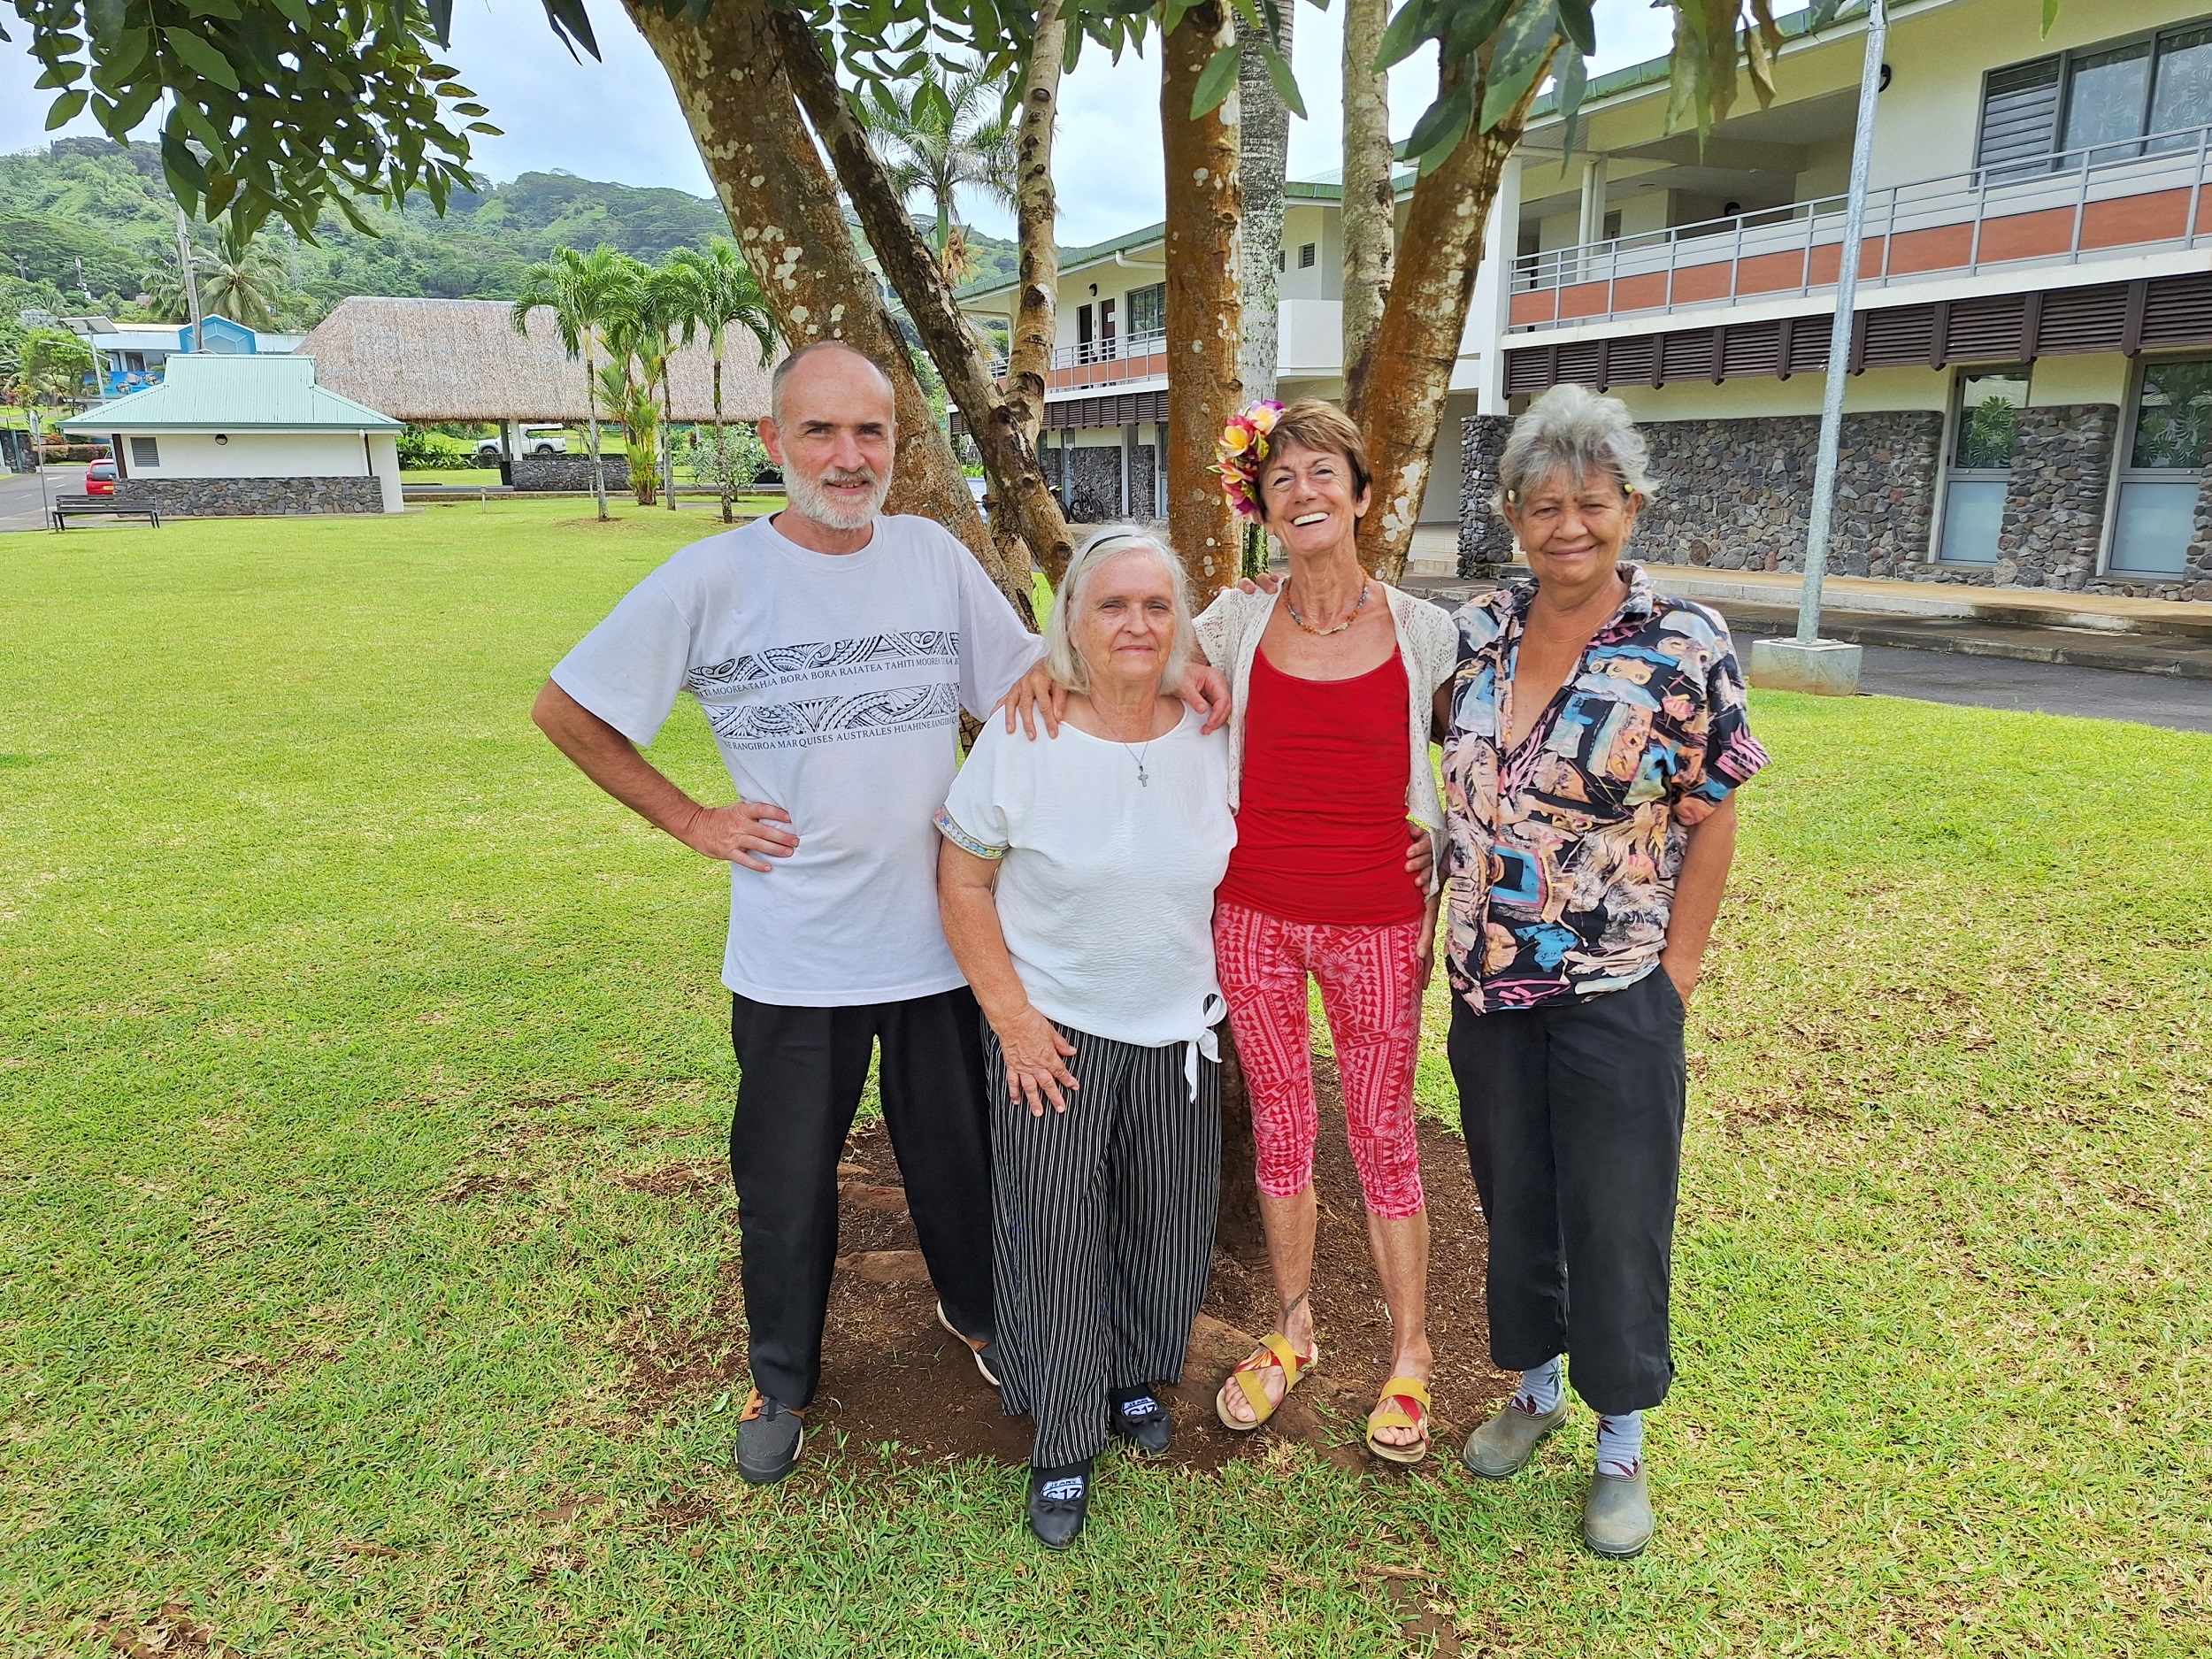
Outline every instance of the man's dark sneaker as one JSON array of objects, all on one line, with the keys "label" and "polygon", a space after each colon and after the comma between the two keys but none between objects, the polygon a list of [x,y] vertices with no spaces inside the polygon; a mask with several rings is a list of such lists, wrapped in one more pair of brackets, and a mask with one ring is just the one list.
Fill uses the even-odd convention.
[{"label": "man's dark sneaker", "polygon": [[998,1351],[995,1340],[974,1339],[959,1331],[950,1321],[941,1300],[936,1305],[935,1313],[936,1321],[944,1331],[958,1339],[969,1348],[982,1376],[994,1388],[1001,1386],[997,1370]]},{"label": "man's dark sneaker", "polygon": [[1084,1528],[1092,1479],[1092,1460],[1056,1469],[1031,1468],[1027,1511],[1030,1525],[1041,1542],[1056,1550],[1067,1548]]},{"label": "man's dark sneaker", "polygon": [[755,1389],[750,1394],[739,1422],[736,1462],[741,1475],[749,1484],[767,1485],[780,1481],[794,1469],[803,1439],[803,1411],[787,1408]]},{"label": "man's dark sneaker", "polygon": [[1149,1387],[1110,1390],[1109,1400],[1112,1431],[1133,1443],[1137,1449],[1150,1455],[1162,1455],[1169,1448],[1172,1434],[1172,1420],[1162,1403]]}]

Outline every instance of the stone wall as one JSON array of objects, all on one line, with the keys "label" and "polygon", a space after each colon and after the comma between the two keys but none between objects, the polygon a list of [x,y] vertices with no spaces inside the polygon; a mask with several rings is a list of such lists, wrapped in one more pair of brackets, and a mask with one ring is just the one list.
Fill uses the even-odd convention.
[{"label": "stone wall", "polygon": [[1494,579],[1513,563],[1517,549],[1510,528],[1491,503],[1497,489],[1497,463],[1513,423],[1509,417],[1477,415],[1462,420],[1462,480],[1459,523],[1458,573],[1462,579]]},{"label": "stone wall", "polygon": [[[1153,485],[1154,458],[1152,445],[1136,445],[1130,463],[1130,489],[1133,503],[1122,502],[1122,449],[1118,446],[1080,446],[1067,452],[1068,469],[1064,509],[1071,523],[1096,524],[1125,518],[1150,519],[1157,516]],[[1057,481],[1058,467],[1048,463],[1047,472]]]},{"label": "stone wall", "polygon": [[2194,530],[2182,588],[2168,596],[2212,602],[2212,443],[2208,443],[2203,461],[2204,470],[2194,516]]},{"label": "stone wall", "polygon": [[383,488],[380,479],[357,475],[347,477],[126,479],[117,481],[117,506],[129,511],[151,508],[165,517],[231,516],[346,513],[379,513],[384,511]]},{"label": "stone wall", "polygon": [[[1645,423],[1660,493],[1640,516],[1633,546],[1648,561],[1724,569],[1792,571],[1801,570],[1820,425],[1816,417],[1766,417]],[[1933,411],[1892,411],[1846,416],[1839,445],[1837,497],[1829,551],[1829,571],[1839,575],[1922,578],[1926,574],[1943,418]]]},{"label": "stone wall", "polygon": [[[518,454],[512,460],[511,476],[513,488],[518,490],[588,492],[592,489],[591,460],[589,455],[560,455]],[[629,476],[627,455],[618,454],[601,457],[605,487],[609,492],[627,491]]]},{"label": "stone wall", "polygon": [[2014,455],[1998,539],[1996,563],[1983,579],[1993,583],[2080,591],[2096,580],[2098,551],[2103,531],[2120,411],[2116,405],[2094,404],[2024,409],[2018,415]]}]

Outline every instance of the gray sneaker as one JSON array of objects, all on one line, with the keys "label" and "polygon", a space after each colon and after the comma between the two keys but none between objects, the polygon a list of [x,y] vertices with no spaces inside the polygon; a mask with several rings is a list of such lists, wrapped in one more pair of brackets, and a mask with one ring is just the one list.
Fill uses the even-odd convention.
[{"label": "gray sneaker", "polygon": [[1566,1423],[1571,1410],[1564,1390],[1552,1411],[1539,1415],[1521,1409],[1510,1400],[1470,1437],[1463,1450],[1463,1461],[1471,1472],[1495,1480],[1509,1478],[1525,1467],[1543,1439]]},{"label": "gray sneaker", "polygon": [[1624,1478],[1594,1471],[1585,1505],[1582,1531],[1586,1546],[1596,1555],[1613,1559],[1629,1559],[1640,1555],[1650,1540],[1655,1525],[1647,1486],[1647,1471],[1640,1466],[1636,1474]]},{"label": "gray sneaker", "polygon": [[785,1407],[755,1389],[751,1393],[739,1421],[736,1461],[740,1474],[750,1485],[769,1485],[779,1481],[792,1472],[803,1440],[803,1411]]}]

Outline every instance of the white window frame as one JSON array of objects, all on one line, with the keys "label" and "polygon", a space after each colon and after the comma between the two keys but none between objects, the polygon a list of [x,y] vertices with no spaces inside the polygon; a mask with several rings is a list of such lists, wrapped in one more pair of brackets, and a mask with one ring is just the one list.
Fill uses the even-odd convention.
[{"label": "white window frame", "polygon": [[2138,469],[2130,465],[2139,419],[2143,381],[2149,369],[2168,364],[2212,361],[2212,354],[2200,349],[2139,355],[2130,365],[2109,477],[2103,527],[2095,565],[2099,578],[2147,582],[2187,580],[2186,569],[2172,573],[2118,569],[2113,566],[2122,488],[2130,482],[2179,482],[2179,474],[2193,471],[2200,491],[2208,469]]},{"label": "white window frame", "polygon": [[2024,393],[2023,411],[2032,405],[2033,363],[2004,362],[1954,365],[1942,434],[1935,503],[1932,520],[1929,561],[1961,571],[1992,571],[2002,557],[2001,550],[1990,561],[1948,559],[1942,546],[1948,522],[1948,495],[1954,479],[1962,477],[1969,482],[2009,480],[2010,469],[1961,469],[1954,464],[1960,428],[1964,418],[1964,391],[1967,380],[1975,376],[2016,370],[2027,374],[2027,390]]}]

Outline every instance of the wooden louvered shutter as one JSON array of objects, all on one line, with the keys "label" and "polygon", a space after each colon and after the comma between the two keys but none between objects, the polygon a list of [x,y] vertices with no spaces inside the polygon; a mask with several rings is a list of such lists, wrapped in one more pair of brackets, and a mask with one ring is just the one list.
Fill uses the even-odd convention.
[{"label": "wooden louvered shutter", "polygon": [[2055,56],[1991,72],[1986,77],[1976,164],[1978,167],[2019,169],[2047,162],[2055,142],[2060,97],[2060,59]]}]

